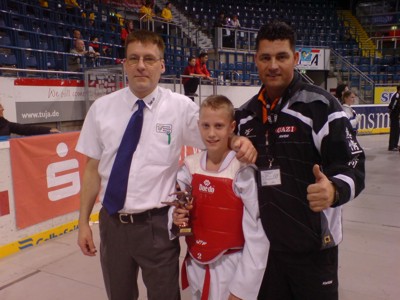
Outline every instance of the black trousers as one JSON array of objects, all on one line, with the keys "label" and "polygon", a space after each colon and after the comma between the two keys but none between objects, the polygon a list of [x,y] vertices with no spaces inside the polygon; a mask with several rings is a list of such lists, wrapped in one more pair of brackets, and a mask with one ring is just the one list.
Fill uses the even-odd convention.
[{"label": "black trousers", "polygon": [[400,123],[399,115],[392,115],[391,113],[390,118],[390,126],[389,145],[389,150],[399,146],[398,145],[400,130],[399,126],[400,128],[399,121]]},{"label": "black trousers", "polygon": [[142,277],[147,290],[147,299],[152,300],[166,299],[171,300],[180,300],[179,279],[179,261],[180,247],[178,239],[170,241],[167,227],[168,221],[168,210],[159,215],[153,215],[132,223],[122,223],[117,217],[111,216],[102,207],[99,217],[100,236],[101,240],[100,249],[100,257],[104,281],[109,300],[135,300],[139,298],[137,280],[139,267],[142,271]]},{"label": "black trousers", "polygon": [[197,90],[199,83],[199,78],[190,78],[189,80],[185,82],[184,87],[184,91],[185,95],[190,95],[194,94]]},{"label": "black trousers", "polygon": [[289,253],[284,253],[270,250],[267,265],[267,269],[265,273],[258,297],[259,300],[338,300],[338,246],[330,249],[307,254]]}]

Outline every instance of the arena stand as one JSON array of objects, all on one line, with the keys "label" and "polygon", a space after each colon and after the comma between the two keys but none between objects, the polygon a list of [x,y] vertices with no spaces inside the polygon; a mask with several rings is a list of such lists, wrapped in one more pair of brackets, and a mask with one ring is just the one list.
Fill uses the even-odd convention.
[{"label": "arena stand", "polygon": [[[48,7],[41,7],[38,0],[7,0],[0,3],[0,63],[2,76],[61,78],[83,79],[82,73],[68,72],[67,64],[72,40],[72,29],[80,30],[87,45],[91,36],[98,36],[100,47],[107,47],[109,51],[100,57],[98,63],[101,67],[121,63],[121,48],[120,31],[124,19],[135,19],[135,28],[149,28],[162,34],[166,43],[166,76],[179,77],[185,66],[190,55],[196,55],[203,51],[208,51],[210,59],[207,65],[214,77],[219,77],[224,82],[235,85],[259,85],[257,71],[253,60],[254,46],[257,29],[269,20],[277,18],[290,23],[296,30],[298,40],[297,46],[301,48],[314,47],[330,50],[331,61],[328,77],[336,77],[338,82],[346,82],[358,92],[362,103],[372,103],[374,86],[392,85],[400,80],[400,58],[398,50],[391,51],[381,48],[385,40],[372,39],[371,23],[374,19],[370,15],[374,13],[360,10],[358,20],[352,12],[337,5],[341,2],[331,0],[273,1],[248,1],[244,4],[238,0],[208,1],[172,0],[176,23],[169,24],[168,34],[164,29],[166,24],[156,17],[152,24],[142,22],[138,13],[138,6],[127,0],[79,1],[81,7],[72,11],[66,9],[64,1],[48,0]],[[222,11],[229,17],[237,15],[242,25],[240,29],[222,28],[220,36],[214,26],[216,16]],[[193,31],[205,35],[212,41],[211,45],[200,47],[199,35],[192,35]],[[156,11],[160,11],[164,5],[164,1],[155,1]],[[92,27],[89,25],[90,19],[94,19]],[[7,70],[15,67],[19,72]],[[394,23],[398,22],[394,13]]]}]

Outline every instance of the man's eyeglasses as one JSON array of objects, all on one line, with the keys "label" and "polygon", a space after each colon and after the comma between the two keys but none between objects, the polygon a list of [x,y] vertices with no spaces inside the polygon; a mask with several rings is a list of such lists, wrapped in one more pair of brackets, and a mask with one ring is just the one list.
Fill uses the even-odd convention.
[{"label": "man's eyeglasses", "polygon": [[128,65],[133,66],[138,64],[141,59],[143,60],[143,64],[147,66],[152,66],[158,61],[162,60],[164,58],[158,58],[151,56],[140,57],[136,56],[130,56],[132,57],[128,57],[127,60]]}]

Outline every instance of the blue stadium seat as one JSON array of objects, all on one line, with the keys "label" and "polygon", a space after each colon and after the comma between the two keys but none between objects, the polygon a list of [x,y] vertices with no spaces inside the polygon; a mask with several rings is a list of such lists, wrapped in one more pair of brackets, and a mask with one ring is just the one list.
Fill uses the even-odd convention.
[{"label": "blue stadium seat", "polygon": [[36,68],[34,69],[38,68],[38,65],[36,57],[34,55],[30,55],[25,57],[25,66],[28,68]]},{"label": "blue stadium seat", "polygon": [[370,66],[368,65],[361,65],[358,67],[360,71],[366,73],[370,73]]},{"label": "blue stadium seat", "polygon": [[244,66],[243,62],[236,62],[235,65],[235,70],[238,71],[244,71]]},{"label": "blue stadium seat", "polygon": [[0,35],[0,46],[10,46],[12,45],[10,37],[7,35]]},{"label": "blue stadium seat", "polygon": [[3,65],[9,67],[15,67],[17,64],[17,60],[15,55],[13,54],[4,54],[2,61],[3,61]]}]

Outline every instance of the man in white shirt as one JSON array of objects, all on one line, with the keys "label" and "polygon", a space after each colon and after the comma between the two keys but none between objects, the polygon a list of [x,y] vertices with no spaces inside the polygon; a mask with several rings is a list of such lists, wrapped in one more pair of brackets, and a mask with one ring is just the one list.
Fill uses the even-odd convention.
[{"label": "man in white shirt", "polygon": [[[178,282],[179,274],[179,241],[169,241],[167,207],[160,202],[173,200],[170,194],[174,192],[180,152],[183,145],[204,148],[197,125],[198,117],[198,106],[187,97],[158,86],[160,75],[165,72],[164,51],[164,43],[161,37],[152,32],[140,30],[133,32],[127,37],[125,71],[128,77],[129,87],[120,90],[96,100],[90,109],[86,117],[76,149],[88,157],[82,185],[78,243],[84,255],[94,256],[96,252],[89,223],[89,218],[98,194],[102,203],[116,155],[126,127],[133,113],[137,111],[137,100],[145,101],[141,137],[132,158],[125,200],[122,209],[112,215],[103,207],[100,212],[100,256],[104,280],[109,299],[138,299],[137,274],[140,266],[149,299],[180,299]],[[238,151],[236,157],[247,162],[255,162],[256,152],[248,139],[234,136],[231,141],[231,148]]]}]

